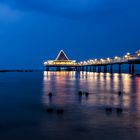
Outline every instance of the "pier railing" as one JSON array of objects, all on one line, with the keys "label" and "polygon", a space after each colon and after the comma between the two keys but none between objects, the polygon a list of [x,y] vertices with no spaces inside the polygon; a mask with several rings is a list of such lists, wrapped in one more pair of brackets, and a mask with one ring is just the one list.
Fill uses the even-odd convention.
[{"label": "pier railing", "polygon": [[119,64],[124,63],[129,63],[131,61],[135,61],[140,60],[140,56],[133,56],[121,57],[117,57],[117,56],[114,58],[101,59],[97,60],[99,59],[95,59],[91,60],[83,61],[76,64],[80,66],[93,65],[103,65],[116,64],[121,63]]}]

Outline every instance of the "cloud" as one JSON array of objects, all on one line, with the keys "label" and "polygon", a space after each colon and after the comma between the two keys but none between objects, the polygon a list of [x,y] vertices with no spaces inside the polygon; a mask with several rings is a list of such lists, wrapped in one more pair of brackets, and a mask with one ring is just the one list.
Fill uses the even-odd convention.
[{"label": "cloud", "polygon": [[10,9],[12,8],[8,6],[10,5],[3,4],[0,4],[0,20],[3,21],[8,21],[6,20],[11,21],[15,21],[13,20],[17,19],[18,15],[18,12],[16,10]]},{"label": "cloud", "polygon": [[108,15],[113,13],[116,9],[117,8],[116,5],[119,4],[118,0],[110,1],[112,0],[105,0],[107,1],[101,0],[0,0],[1,4],[2,2],[9,5],[13,8],[15,8],[21,10],[31,10],[48,14],[53,14],[70,18],[78,19],[85,18],[89,18],[94,17],[95,13],[97,15]]},{"label": "cloud", "polygon": [[[0,0],[1,3],[3,3],[7,4],[13,8],[14,9],[31,11],[40,12],[47,14],[53,14],[59,16],[67,17],[68,18],[75,19],[86,20],[84,19],[94,20],[94,18],[102,18],[112,16],[113,14],[117,14],[126,11],[128,4],[130,9],[131,7],[129,4],[133,2],[130,0],[88,0]],[[138,0],[134,0],[133,3],[138,3]]]}]

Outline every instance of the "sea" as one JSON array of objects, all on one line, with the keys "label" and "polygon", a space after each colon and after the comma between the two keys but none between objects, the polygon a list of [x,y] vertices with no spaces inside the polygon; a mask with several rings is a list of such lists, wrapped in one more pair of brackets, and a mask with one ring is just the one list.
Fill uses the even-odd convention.
[{"label": "sea", "polygon": [[107,73],[79,72],[69,71],[51,72],[38,71],[34,72],[1,72],[0,75],[0,140],[75,140],[140,140],[140,75],[132,75],[125,73],[120,74],[114,73],[113,74]]}]

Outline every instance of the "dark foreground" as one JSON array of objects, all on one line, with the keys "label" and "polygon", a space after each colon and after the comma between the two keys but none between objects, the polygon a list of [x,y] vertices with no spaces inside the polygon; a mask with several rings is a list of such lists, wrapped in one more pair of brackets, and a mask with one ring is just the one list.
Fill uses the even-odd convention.
[{"label": "dark foreground", "polygon": [[[98,140],[139,140],[140,138],[140,77],[123,74],[122,75],[116,74],[111,75],[109,74],[85,73],[63,72],[34,72],[30,73],[0,73],[0,140],[23,140],[27,139],[40,140],[46,139],[47,140],[69,140],[73,139],[82,140],[87,140],[91,139]],[[80,96],[77,92],[81,90],[85,93]],[[52,96],[49,97],[48,94],[51,90]],[[123,93],[121,95],[117,94],[119,90]],[[90,93],[86,96],[85,92]],[[122,109],[120,112],[117,108]]]}]

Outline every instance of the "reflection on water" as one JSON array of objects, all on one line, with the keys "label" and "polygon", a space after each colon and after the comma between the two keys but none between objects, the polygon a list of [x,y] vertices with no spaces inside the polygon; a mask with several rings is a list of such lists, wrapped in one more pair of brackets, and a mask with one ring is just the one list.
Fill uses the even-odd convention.
[{"label": "reflection on water", "polygon": [[[60,71],[62,72],[44,72],[44,92],[43,101],[45,105],[66,105],[64,106],[74,105],[78,103],[78,101],[82,104],[87,106],[100,107],[108,106],[117,107],[122,107],[126,109],[129,109],[131,105],[131,98],[130,98],[133,92],[134,92],[132,88],[132,80],[131,75],[127,74],[116,74],[112,75],[108,73],[107,74],[101,73],[79,72],[81,73],[71,72],[64,72]],[[89,92],[89,98],[83,97],[79,100],[78,92],[80,90],[85,92]],[[48,97],[46,95],[51,91],[54,95],[53,100],[50,101]],[[123,96],[120,97],[118,94],[119,90],[123,92]]]},{"label": "reflection on water", "polygon": [[[59,128],[56,125],[54,129],[59,133],[63,131],[66,133],[62,136],[68,136],[67,139],[70,139],[72,135],[72,137],[76,137],[76,139],[91,139],[92,136],[96,139],[109,139],[118,140],[129,139],[131,140],[136,139],[140,139],[140,81],[140,77],[134,76],[127,74],[116,74],[118,73],[113,74],[105,73],[107,74],[102,73],[82,72],[79,73],[75,72],[44,72],[43,89],[43,104],[47,109],[47,107],[62,108],[66,111],[64,115],[65,119],[63,117],[61,124],[55,121],[57,125],[63,125],[63,127],[58,131]],[[84,92],[88,92],[90,96],[86,97],[85,95],[79,96],[78,93],[80,90]],[[123,112],[121,116],[117,113],[116,108],[122,108]],[[111,115],[106,112],[106,108],[112,108]],[[51,99],[46,95],[51,91],[53,95]],[[44,125],[44,121],[43,120],[43,129],[49,129],[47,124]],[[123,94],[121,95],[117,94],[120,90]]]},{"label": "reflection on water", "polygon": [[[83,72],[78,73],[74,72],[36,72],[34,73],[0,73],[0,109],[1,113],[0,118],[0,140],[7,140],[11,139],[18,140],[32,139],[35,140],[59,140],[57,139],[66,140],[76,139],[79,140],[89,140],[93,139],[98,140],[136,140],[140,140],[140,77],[127,74],[118,74]],[[78,93],[80,90],[84,92],[88,92],[89,96],[82,95],[80,97]],[[123,108],[123,113],[118,113],[116,108]],[[61,114],[57,113],[58,109],[63,109],[64,113]],[[53,112],[51,113],[47,111],[48,108],[52,108]],[[109,108],[113,109],[109,113],[105,110]],[[119,95],[117,91],[122,91],[123,95]],[[47,94],[52,91],[52,97]]]}]

